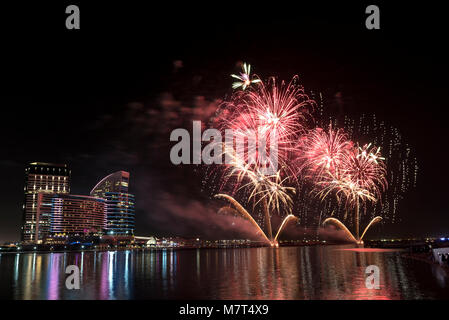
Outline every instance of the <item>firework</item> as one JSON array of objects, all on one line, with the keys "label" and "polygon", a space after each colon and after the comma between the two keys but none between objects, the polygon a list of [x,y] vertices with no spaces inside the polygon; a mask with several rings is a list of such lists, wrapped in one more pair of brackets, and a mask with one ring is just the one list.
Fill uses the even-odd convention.
[{"label": "firework", "polygon": [[244,90],[252,84],[256,83],[260,83],[262,81],[259,79],[252,79],[250,78],[251,66],[250,64],[243,63],[243,72],[240,73],[240,75],[231,74],[231,77],[236,78],[234,79],[240,80],[233,83],[232,86],[233,89],[236,89],[240,87]]},{"label": "firework", "polygon": [[298,149],[297,154],[298,167],[300,171],[305,170],[307,174],[316,177],[328,173],[326,172],[334,173],[339,170],[344,159],[353,147],[352,141],[348,140],[347,135],[342,129],[336,130],[332,129],[332,126],[329,126],[329,130],[325,131],[320,128],[316,128],[310,131],[300,139],[297,148]]},{"label": "firework", "polygon": [[271,243],[270,239],[269,239],[254,219],[247,211],[244,207],[239,204],[234,198],[228,195],[224,194],[218,194],[214,196],[216,197],[214,198],[222,198],[229,201],[231,204],[235,206],[237,210],[244,218],[248,219],[258,232],[258,234],[262,235],[264,239],[267,243]]},{"label": "firework", "polygon": [[[380,155],[380,149],[369,144],[362,147],[354,144],[343,129],[335,129],[331,124],[327,131],[320,128],[309,129],[310,112],[317,104],[307,96],[296,75],[289,83],[282,81],[278,83],[274,77],[265,82],[250,77],[251,65],[244,64],[241,76],[231,75],[240,81],[233,84],[234,89],[241,87],[244,90],[234,91],[229,99],[222,103],[214,118],[214,123],[226,138],[216,150],[221,150],[226,163],[215,167],[211,175],[220,182],[214,192],[218,191],[220,197],[229,200],[255,224],[260,232],[265,228],[264,236],[273,245],[277,245],[276,241],[286,224],[295,217],[292,213],[293,201],[292,195],[296,194],[297,189],[290,186],[294,182],[302,193],[304,183],[312,182],[312,191],[323,201],[330,205],[332,201],[330,195],[334,196],[339,204],[343,204],[347,211],[354,209],[356,236],[351,238],[359,242],[359,208],[379,201],[383,192],[387,188],[385,159]],[[266,224],[264,228],[253,218],[234,197],[239,196],[253,205],[253,209],[263,213],[259,218]],[[271,218],[273,213],[286,216],[273,239]],[[340,227],[344,225],[335,218],[325,219],[326,223],[330,221]],[[377,216],[368,226],[362,235],[374,224],[381,220]],[[253,83],[259,84],[245,91]],[[266,168],[274,169],[268,174]]]},{"label": "firework", "polygon": [[259,204],[263,204],[263,210],[265,214],[265,219],[268,236],[271,240],[272,237],[271,214],[273,212],[280,214],[282,207],[288,213],[292,212],[293,201],[290,195],[296,192],[295,188],[283,185],[290,178],[287,176],[282,179],[280,170],[273,175],[265,175],[261,173],[256,166],[250,166],[242,162],[240,158],[234,155],[233,160],[230,164],[225,166],[227,168],[224,180],[229,182],[234,178],[235,183],[240,186],[237,191],[242,190],[249,190],[249,195],[248,200],[253,202],[253,209]]},{"label": "firework", "polygon": [[[387,182],[385,177],[386,173],[386,169],[383,160],[385,160],[380,153],[380,147],[375,147],[370,144],[359,147],[355,150],[346,154],[342,163],[341,170],[341,174],[345,180],[357,189],[357,193],[369,193],[378,199],[381,197],[381,192],[387,188]],[[366,198],[366,200],[376,201],[376,199]],[[362,195],[361,199],[365,199]]]},{"label": "firework", "polygon": [[217,194],[214,198],[221,198],[226,200],[230,202],[244,218],[250,221],[257,231],[257,233],[263,237],[265,242],[266,242],[272,246],[278,247],[277,239],[282,232],[289,221],[292,220],[299,221],[299,218],[291,214],[287,215],[282,222],[275,236],[274,240],[265,233],[259,225],[243,206],[236,200],[232,197],[228,195],[224,194]]},{"label": "firework", "polygon": [[[331,123],[334,128],[342,128],[345,132],[350,140],[367,142],[372,141],[376,146],[381,147],[382,153],[385,157],[385,163],[387,166],[386,176],[388,180],[388,187],[382,194],[382,201],[372,202],[367,203],[365,210],[369,208],[371,217],[382,216],[384,221],[391,223],[397,222],[399,204],[406,195],[408,190],[416,188],[419,168],[415,150],[406,140],[404,136],[398,128],[391,124],[384,121],[375,114],[360,114],[356,117],[342,114],[329,113],[330,109],[326,109],[321,101],[316,108],[317,114],[316,122],[319,126],[324,127]],[[307,213],[317,211],[313,208],[316,204],[311,198],[307,198],[308,192],[305,191],[299,195],[304,203],[305,201],[305,208],[301,214],[306,218]],[[330,199],[325,201],[327,205],[321,206],[323,213],[328,213],[332,212],[337,213],[342,211],[343,207],[335,207],[333,202]]]},{"label": "firework", "polygon": [[286,216],[282,222],[274,239],[274,240],[277,245],[277,240],[279,236],[289,221],[292,220],[298,221],[299,219],[295,216],[291,214],[287,216]]},{"label": "firework", "polygon": [[342,222],[335,218],[327,218],[323,223],[323,225],[330,224],[332,224],[337,227],[341,229],[353,242],[357,242],[357,240],[344,224]]},{"label": "firework", "polygon": [[304,130],[305,119],[309,112],[308,107],[314,104],[305,93],[303,87],[298,84],[298,78],[296,75],[288,84],[284,82],[277,86],[275,78],[270,78],[268,85],[263,85],[259,86],[258,90],[252,91],[243,96],[243,103],[246,107],[254,122],[253,125],[257,126],[264,138],[268,139],[271,132],[276,131],[279,140],[278,143],[283,147],[290,147],[297,137],[299,133]]},{"label": "firework", "polygon": [[330,224],[332,224],[337,227],[341,229],[348,237],[352,241],[360,244],[363,243],[363,238],[366,233],[372,226],[376,224],[382,220],[382,217],[378,216],[374,218],[373,218],[364,230],[360,238],[356,238],[348,229],[342,222],[335,218],[327,218],[323,223],[323,225]]},{"label": "firework", "polygon": [[[254,206],[263,201],[266,201],[267,203],[268,210],[275,211],[280,214],[281,206],[289,213],[291,213],[293,202],[290,193],[295,194],[296,190],[292,187],[284,186],[284,182],[290,178],[288,176],[282,179],[280,175],[280,170],[275,175],[267,176],[259,175],[258,182],[253,189],[250,195],[249,200],[254,199]],[[249,182],[252,184],[254,182]]]},{"label": "firework", "polygon": [[[256,87],[246,91],[236,91],[229,100],[223,102],[216,118],[216,122],[223,133],[232,132],[232,143],[224,143],[219,148],[226,159],[225,164],[217,168],[222,172],[220,193],[225,188],[230,189],[230,195],[245,193],[247,202],[252,202],[254,209],[260,206],[264,214],[263,218],[266,225],[267,236],[271,241],[272,237],[271,215],[275,213],[280,214],[291,214],[293,205],[291,195],[296,193],[296,188],[288,186],[289,182],[296,178],[292,173],[294,165],[289,159],[294,150],[294,142],[298,140],[300,134],[305,131],[305,124],[310,108],[314,103],[305,93],[303,87],[298,84],[298,77],[294,77],[289,83],[282,82],[278,84],[274,78],[270,78],[267,84],[262,82]],[[267,168],[274,168],[273,172],[267,173]],[[250,71],[248,66],[245,71]]]},{"label": "firework", "polygon": [[369,224],[367,226],[361,236],[359,241],[363,241],[363,238],[366,233],[369,229],[369,228],[375,224],[376,224],[381,221],[382,221],[382,217],[378,216],[374,218],[373,218]]},{"label": "firework", "polygon": [[314,177],[318,192],[322,200],[334,191],[338,201],[346,200],[345,207],[351,207],[355,205],[357,201],[377,201],[381,196],[381,192],[387,188],[386,176],[386,169],[383,160],[385,160],[380,153],[380,148],[373,147],[369,144],[362,147],[351,147],[353,143],[340,138],[337,140],[338,134],[323,134],[321,130],[312,134],[312,139],[308,140],[310,146],[304,147],[305,166],[311,168],[315,171],[319,171],[320,174]]},{"label": "firework", "polygon": [[[310,115],[310,107],[315,104],[305,93],[303,87],[298,84],[298,77],[295,76],[289,83],[282,82],[278,85],[274,78],[270,78],[267,84],[262,83],[254,90],[234,93],[230,99],[222,104],[217,121],[219,126],[223,131],[231,129],[236,139],[245,146],[237,152],[243,162],[247,164],[253,163],[256,168],[279,166],[284,168],[290,176],[293,173],[289,159],[290,154],[294,151],[294,143],[305,129],[306,118]],[[272,154],[274,143],[276,153],[274,157],[267,156]],[[276,164],[271,163],[275,160]]]},{"label": "firework", "polygon": [[344,199],[346,210],[355,208],[355,229],[357,242],[362,240],[359,236],[360,206],[365,204],[367,201],[376,202],[381,196],[381,192],[385,190],[387,186],[385,175],[386,171],[384,163],[384,159],[380,154],[380,149],[372,146],[370,144],[355,148],[344,153],[339,165],[332,170],[328,170],[326,175],[322,175],[316,183],[318,190],[318,194],[322,200],[334,193],[339,203]]},{"label": "firework", "polygon": [[361,201],[377,201],[373,194],[366,189],[361,188],[359,185],[351,180],[350,177],[343,175],[344,176],[335,175],[328,171],[327,175],[322,176],[320,180],[316,182],[318,188],[318,192],[319,197],[323,200],[331,194],[335,195],[339,203],[345,200],[345,207],[348,208],[354,207],[355,205]]}]

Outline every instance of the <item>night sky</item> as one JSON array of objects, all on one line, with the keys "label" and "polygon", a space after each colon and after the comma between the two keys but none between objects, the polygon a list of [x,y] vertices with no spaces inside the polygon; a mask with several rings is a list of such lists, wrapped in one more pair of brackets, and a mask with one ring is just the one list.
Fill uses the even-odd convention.
[{"label": "night sky", "polygon": [[[238,71],[236,64],[240,61],[250,62],[257,74],[264,78],[273,75],[287,80],[298,73],[306,89],[323,93],[325,107],[332,104],[338,91],[342,95],[345,114],[375,113],[378,117],[399,128],[418,158],[419,168],[418,184],[400,204],[399,222],[382,228],[386,236],[449,236],[447,148],[448,70],[447,28],[443,10],[405,4],[394,7],[379,2],[346,4],[343,8],[322,3],[311,6],[282,4],[275,2],[257,7],[245,7],[245,3],[228,2],[226,6],[169,4],[165,7],[143,6],[126,1],[120,4],[79,2],[81,13],[81,30],[65,30],[65,6],[72,3],[2,7],[1,31],[2,37],[2,123],[1,127],[0,242],[18,240],[22,215],[24,168],[27,163],[37,161],[68,164],[72,170],[72,194],[87,194],[100,179],[114,171],[125,170],[131,173],[130,192],[136,195],[136,235],[219,236],[226,239],[224,226],[214,226],[208,231],[207,219],[217,208],[201,190],[198,175],[193,166],[175,167],[169,161],[170,131],[178,127],[190,128],[192,120],[205,120],[214,112],[215,100],[230,94],[232,81],[229,75]],[[381,12],[381,30],[366,30],[364,9],[369,4],[378,4]]]}]

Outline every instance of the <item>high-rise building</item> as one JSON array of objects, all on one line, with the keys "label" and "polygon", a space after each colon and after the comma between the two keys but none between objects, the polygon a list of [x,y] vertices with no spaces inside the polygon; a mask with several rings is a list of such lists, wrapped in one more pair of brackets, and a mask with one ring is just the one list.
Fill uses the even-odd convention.
[{"label": "high-rise building", "polygon": [[[36,223],[37,218],[38,198],[38,193],[49,194],[68,194],[70,191],[70,178],[71,172],[66,164],[53,164],[49,163],[33,162],[28,165],[25,169],[25,182],[24,191],[25,197],[23,207],[23,219],[21,240],[24,242],[37,242],[39,237],[39,228]],[[42,226],[44,230],[49,228],[48,222],[48,218]]]},{"label": "high-rise building", "polygon": [[105,234],[113,236],[133,236],[135,227],[134,223],[135,219],[134,204],[135,204],[134,195],[128,193],[129,181],[130,173],[123,171],[119,171],[109,175],[101,180],[92,190],[90,194],[91,196],[105,199],[105,205],[106,223]]}]

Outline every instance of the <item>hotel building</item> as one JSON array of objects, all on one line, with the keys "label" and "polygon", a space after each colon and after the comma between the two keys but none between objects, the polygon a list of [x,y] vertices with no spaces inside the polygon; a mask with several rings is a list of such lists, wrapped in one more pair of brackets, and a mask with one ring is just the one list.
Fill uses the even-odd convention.
[{"label": "hotel building", "polygon": [[[33,243],[38,242],[39,238],[43,238],[39,234],[39,224],[37,224],[38,205],[39,193],[50,195],[61,194],[68,194],[70,191],[70,178],[71,172],[66,164],[53,164],[49,163],[33,162],[28,165],[25,169],[25,180],[24,193],[25,197],[23,207],[23,219],[21,237],[22,242],[27,243]],[[42,215],[41,230],[48,230],[50,227],[49,217]]]},{"label": "hotel building", "polygon": [[118,171],[107,176],[100,181],[92,190],[90,194],[93,197],[105,199],[105,209],[106,221],[105,234],[110,236],[119,237],[132,237],[134,234],[135,224],[134,226],[135,217],[134,204],[135,202],[134,195],[128,193],[129,181],[130,173],[123,171]]},{"label": "hotel building", "polygon": [[37,243],[46,243],[50,241],[67,239],[73,237],[100,236],[104,230],[106,221],[105,216],[105,200],[88,196],[80,195],[39,193],[38,196],[36,220],[36,235]]},{"label": "hotel building", "polygon": [[51,203],[51,222],[50,233],[52,237],[59,237],[86,236],[90,235],[97,236],[101,235],[106,223],[105,216],[105,200],[103,199],[88,196],[78,195],[57,195],[52,198]]}]

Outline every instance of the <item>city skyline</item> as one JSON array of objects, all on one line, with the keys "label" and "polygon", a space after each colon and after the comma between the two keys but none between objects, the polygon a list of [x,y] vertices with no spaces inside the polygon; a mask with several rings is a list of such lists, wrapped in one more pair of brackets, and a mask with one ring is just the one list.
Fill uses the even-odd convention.
[{"label": "city skyline", "polygon": [[[109,178],[118,175],[123,176],[124,173],[127,182],[129,179],[129,173],[122,171],[117,171],[116,173],[110,174],[99,181],[93,188],[90,192],[90,195],[97,198],[102,194],[104,195],[105,190],[110,190],[113,190],[108,187],[104,188],[105,182],[107,182]],[[28,172],[30,167],[28,166],[34,166],[42,164],[52,166],[59,166],[62,168],[69,168],[69,166],[65,164],[63,165],[55,165],[51,163],[32,162],[26,167],[25,171]],[[64,192],[60,195],[73,196],[69,193],[70,191],[70,183],[64,186]],[[116,191],[127,191],[128,187],[128,181],[126,184],[120,183],[120,185],[123,190],[116,189]],[[445,236],[446,234],[442,233],[438,235],[431,235],[431,237],[439,238],[441,236]],[[78,195],[72,195],[75,197],[84,197],[89,198],[88,196]],[[167,236],[177,236],[176,234],[172,234],[168,233]],[[425,238],[429,236],[429,235],[423,235],[419,237]],[[5,242],[13,242],[16,240],[6,240]],[[72,176],[68,176],[68,180],[70,180]],[[305,226],[308,227],[313,229],[313,226]],[[382,238],[381,234],[380,236],[375,238]],[[26,178],[25,181],[29,181]],[[104,191],[101,188],[103,186]],[[40,195],[46,195],[41,193]],[[126,186],[127,187],[123,187],[123,185]],[[65,189],[67,187],[67,192]],[[71,169],[69,172],[71,173]],[[109,186],[111,185],[105,184]],[[402,237],[397,237],[400,238]],[[415,178],[416,179],[416,175]]]},{"label": "city skyline", "polygon": [[112,173],[103,178],[93,187],[88,195],[70,193],[71,170],[67,164],[57,164],[45,162],[32,162],[25,167],[25,176],[23,214],[21,230],[21,243],[25,245],[30,244],[51,244],[72,242],[71,238],[96,237],[98,242],[104,234],[112,239],[133,241],[135,227],[134,223],[135,217],[134,207],[135,203],[134,195],[129,193],[130,176],[129,172],[119,171]]},{"label": "city skyline", "polygon": [[[226,28],[206,17],[209,27],[204,29],[195,24],[188,24],[181,30],[167,30],[168,34],[162,37],[146,26],[139,21],[148,21],[143,16],[136,23],[140,26],[130,35],[105,35],[101,46],[91,39],[87,40],[91,50],[86,49],[79,38],[63,38],[57,50],[45,55],[38,52],[32,57],[23,56],[21,65],[6,68],[5,73],[12,81],[6,86],[5,105],[16,106],[7,110],[8,122],[0,129],[5,147],[1,163],[7,184],[0,185],[1,203],[0,241],[18,241],[23,197],[23,170],[26,163],[37,160],[69,164],[77,178],[72,179],[72,193],[85,195],[87,186],[95,185],[103,176],[125,168],[135,176],[136,212],[136,233],[145,234],[213,237],[215,233],[224,239],[226,232],[222,227],[209,232],[207,226],[194,223],[216,212],[215,203],[201,190],[201,182],[194,168],[174,168],[169,161],[169,132],[175,128],[190,128],[192,120],[207,120],[216,110],[216,100],[230,93],[233,80],[228,76],[240,72],[239,62],[247,61],[254,65],[259,76],[265,79],[274,75],[287,80],[297,73],[306,87],[328,109],[357,120],[363,115],[376,115],[376,121],[398,129],[405,144],[410,146],[419,165],[416,187],[406,193],[398,205],[394,218],[380,226],[379,233],[387,237],[428,236],[443,236],[447,234],[448,220],[444,181],[448,179],[448,172],[434,160],[448,158],[448,149],[444,148],[447,131],[446,118],[438,113],[445,108],[445,48],[429,51],[424,49],[435,45],[439,47],[439,33],[429,28],[427,34],[417,26],[410,26],[414,32],[403,34],[401,27],[388,17],[384,17],[389,31],[380,30],[377,35],[365,30],[357,7],[346,12],[330,7],[320,13],[328,20],[320,22],[305,12],[279,21],[263,13],[255,26],[230,15],[231,20]],[[62,68],[46,68],[59,54],[67,55],[76,71],[69,87],[59,80],[67,76]],[[142,41],[147,38],[149,47],[160,49],[147,52],[136,51],[123,65],[114,63],[129,55],[128,48]],[[263,19],[273,22],[273,29],[245,36],[240,31],[264,26]],[[52,46],[52,38],[46,35],[42,39],[44,45]],[[88,55],[92,59],[82,63],[75,57]],[[28,44],[19,44],[22,53],[27,52]],[[50,75],[44,84],[39,77],[44,74]],[[29,74],[25,83],[18,74]],[[116,41],[122,41],[123,47],[115,48]],[[339,12],[344,18],[334,17],[333,12]],[[304,220],[303,225],[313,225],[312,221]],[[28,35],[29,43],[39,45]],[[416,47],[417,38],[424,45]],[[92,33],[100,31],[93,26]],[[178,15],[180,22],[187,20]]]}]

